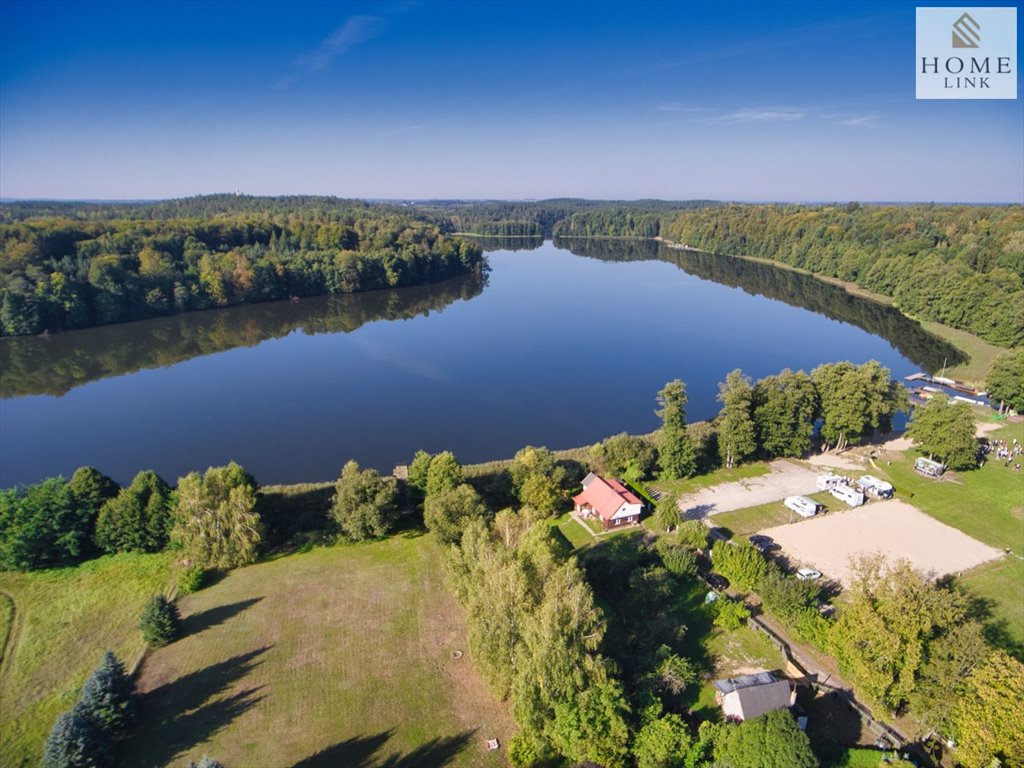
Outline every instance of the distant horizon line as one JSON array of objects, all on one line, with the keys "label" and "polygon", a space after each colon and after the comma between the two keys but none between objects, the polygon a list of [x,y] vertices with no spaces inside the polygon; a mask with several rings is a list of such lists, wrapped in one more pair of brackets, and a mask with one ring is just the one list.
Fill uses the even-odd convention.
[{"label": "distant horizon line", "polygon": [[913,200],[816,199],[800,200],[757,199],[671,198],[643,197],[634,199],[568,196],[513,198],[486,197],[478,198],[436,197],[424,198],[402,197],[354,197],[317,193],[254,194],[239,192],[216,192],[172,197],[138,198],[73,198],[51,197],[0,197],[0,205],[19,203],[56,203],[94,205],[113,204],[149,204],[214,197],[231,196],[258,199],[272,199],[294,197],[320,198],[361,202],[406,205],[439,204],[534,203],[567,200],[610,203],[687,203],[702,202],[723,204],[804,205],[847,205],[853,203],[864,205],[951,205],[974,206],[1007,206],[1024,205],[1024,201],[999,201]]}]

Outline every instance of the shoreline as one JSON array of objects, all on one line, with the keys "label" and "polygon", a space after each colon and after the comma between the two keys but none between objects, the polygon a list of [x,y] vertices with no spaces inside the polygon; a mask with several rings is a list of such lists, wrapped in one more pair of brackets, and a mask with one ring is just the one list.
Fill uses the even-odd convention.
[{"label": "shoreline", "polygon": [[[926,331],[952,345],[968,358],[968,362],[946,368],[946,374],[967,384],[978,386],[983,385],[993,362],[1003,354],[1011,352],[1013,348],[1004,348],[991,343],[967,331],[951,327],[935,321],[923,319],[907,313],[895,306],[893,298],[864,289],[854,283],[830,276],[818,274],[802,268],[765,258],[717,253],[685,245],[657,236],[651,239],[673,250],[688,251],[723,258],[737,259],[798,273],[841,288],[850,295],[893,308],[907,318],[917,323]],[[926,372],[935,375],[934,371]]]}]

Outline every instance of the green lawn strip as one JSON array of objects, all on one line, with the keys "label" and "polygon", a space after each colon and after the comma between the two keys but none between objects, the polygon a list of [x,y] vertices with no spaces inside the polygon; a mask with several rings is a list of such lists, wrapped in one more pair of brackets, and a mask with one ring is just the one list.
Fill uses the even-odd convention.
[{"label": "green lawn strip", "polygon": [[[974,384],[983,383],[994,360],[1010,350],[992,344],[968,332],[952,328],[933,321],[921,321],[921,327],[952,344],[967,355],[969,359],[966,363],[946,368],[944,376]],[[941,372],[935,371],[936,376]]]},{"label": "green lawn strip", "polygon": [[128,555],[106,556],[72,568],[26,573],[0,573],[0,590],[12,597],[17,615],[17,632],[10,639],[0,678],[0,764],[10,768],[36,765],[42,753],[43,743],[57,716],[75,702],[81,685],[107,649],[112,650],[130,667],[144,647],[137,627],[142,608],[151,595],[169,590],[172,581],[169,555]]},{"label": "green lawn strip", "polygon": [[738,510],[716,514],[712,519],[714,525],[731,531],[734,537],[742,537],[764,529],[789,523],[801,519],[779,501]]},{"label": "green lawn strip", "polygon": [[554,521],[552,525],[558,530],[568,543],[572,550],[578,550],[592,545],[595,541],[588,531],[584,530],[576,520],[568,512]]},{"label": "green lawn strip", "polygon": [[756,462],[748,464],[743,464],[730,469],[721,468],[703,475],[671,481],[663,480],[652,481],[647,485],[654,490],[682,495],[700,490],[704,488],[728,482],[734,482],[767,474],[770,470],[767,462]]},{"label": "green lawn strip", "polygon": [[[878,463],[878,473],[894,484],[897,497],[905,500],[943,522],[959,529],[982,542],[1001,548],[1009,548],[1021,555],[1024,548],[1024,473],[1005,467],[1002,462],[991,460],[979,469],[959,473],[942,480],[927,479],[913,470],[913,463],[918,454],[908,450],[901,458],[889,464]],[[1017,423],[998,430],[995,435],[1007,439],[1024,439],[1024,425]]]},{"label": "green lawn strip", "polygon": [[[120,749],[120,763],[135,766],[181,765],[206,753],[230,765],[296,765],[312,757],[317,765],[382,764],[388,760],[457,766],[499,766],[504,757],[483,751],[482,739],[497,737],[505,744],[513,731],[507,707],[496,700],[473,671],[460,608],[445,588],[439,549],[428,536],[409,534],[371,543],[316,549],[231,571],[221,582],[180,600],[188,635],[148,656],[139,678],[140,690],[149,691],[138,730]],[[450,762],[441,759],[450,750]]]},{"label": "green lawn strip", "polygon": [[[1024,473],[1005,467],[1002,462],[991,460],[979,469],[949,475],[948,479],[934,480],[921,476],[913,470],[913,462],[918,453],[908,451],[890,464],[879,463],[876,473],[894,484],[897,496],[939,520],[987,544],[1000,548],[1008,548],[1018,555],[1024,555]],[[981,598],[991,610],[990,629],[994,631],[998,643],[1000,634],[1005,633],[1000,644],[1020,655],[1024,646],[1024,601],[1021,596],[1024,582],[1024,562],[1011,556],[994,563],[983,565],[963,575],[960,583],[967,593]],[[991,433],[990,437],[1012,442],[1013,438],[1024,441],[1024,423],[1011,423]]]},{"label": "green lawn strip", "polygon": [[957,583],[966,593],[982,600],[992,615],[988,625],[992,640],[998,645],[1015,650],[1018,656],[1024,652],[1024,562],[1014,557],[1008,557],[996,562],[985,564],[963,574]]}]

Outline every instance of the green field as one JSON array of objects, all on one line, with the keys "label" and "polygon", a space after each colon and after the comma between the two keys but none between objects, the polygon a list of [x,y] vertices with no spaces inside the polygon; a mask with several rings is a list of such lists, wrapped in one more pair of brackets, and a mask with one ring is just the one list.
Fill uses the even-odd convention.
[{"label": "green field", "polygon": [[0,668],[0,766],[37,766],[44,742],[57,716],[76,702],[79,688],[107,649],[113,650],[130,667],[144,648],[137,626],[143,605],[150,595],[167,590],[172,578],[167,555],[120,555],[104,557],[76,567],[31,573],[0,573],[0,593],[7,596],[0,608],[0,640],[9,634]]},{"label": "green field", "polygon": [[445,589],[439,551],[430,538],[410,533],[373,543],[317,549],[234,570],[220,582],[180,601],[187,635],[147,657],[137,682],[143,695],[141,727],[121,748],[121,763],[133,766],[179,766],[206,753],[231,766],[440,766],[503,765],[505,752],[485,753],[482,740],[497,737],[506,745],[513,728],[506,706],[496,701],[474,672],[467,648],[462,610]]},{"label": "green field", "polygon": [[[952,474],[938,481],[923,477],[912,470],[916,452],[909,451],[889,465],[879,464],[877,473],[894,484],[898,496],[943,522],[987,544],[1010,550],[1014,553],[1000,561],[982,566],[963,575],[960,581],[969,594],[975,595],[987,604],[992,614],[990,626],[998,643],[1020,655],[1024,654],[1024,562],[1020,558],[1024,553],[1024,474],[1003,466],[1002,462],[989,461],[980,469]],[[1012,442],[1013,438],[1024,441],[1024,424],[1018,422],[1003,427],[989,436]]]}]

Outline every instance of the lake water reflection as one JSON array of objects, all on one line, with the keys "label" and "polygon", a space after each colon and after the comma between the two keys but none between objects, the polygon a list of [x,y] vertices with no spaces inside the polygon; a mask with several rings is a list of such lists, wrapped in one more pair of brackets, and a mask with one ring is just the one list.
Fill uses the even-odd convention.
[{"label": "lake water reflection", "polygon": [[33,481],[90,463],[124,483],[140,469],[152,468],[172,482],[182,473],[235,459],[264,483],[333,479],[348,458],[386,470],[409,459],[415,450],[454,450],[464,463],[504,457],[528,443],[559,448],[590,443],[618,431],[646,432],[656,428],[654,395],[664,382],[677,376],[688,383],[691,421],[715,414],[717,383],[737,366],[756,379],[786,367],[809,369],[825,361],[878,359],[899,377],[921,367],[936,368],[955,351],[891,309],[852,297],[836,287],[764,265],[675,251],[654,244],[613,241],[561,241],[526,250],[493,250],[489,278],[468,276],[434,286],[232,308],[37,338],[0,340],[0,486]]}]

